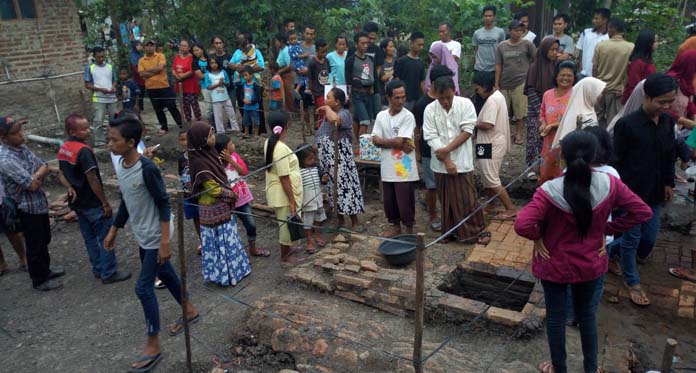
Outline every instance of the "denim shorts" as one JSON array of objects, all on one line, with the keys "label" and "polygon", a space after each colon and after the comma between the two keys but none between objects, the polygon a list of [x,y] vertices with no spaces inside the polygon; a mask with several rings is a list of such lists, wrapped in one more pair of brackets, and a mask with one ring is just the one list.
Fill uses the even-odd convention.
[{"label": "denim shorts", "polygon": [[249,127],[253,125],[253,126],[257,127],[260,125],[259,112],[256,110],[248,110],[244,109],[243,111],[243,115],[242,124],[244,127]]},{"label": "denim shorts", "polygon": [[190,220],[192,219],[195,220],[199,219],[199,211],[198,206],[191,204],[184,204],[183,207],[185,219]]},{"label": "denim shorts", "polygon": [[361,125],[369,125],[374,115],[373,95],[369,93],[363,92],[358,92],[352,91],[352,100],[354,112],[353,115],[355,120]]},{"label": "denim shorts", "polygon": [[427,189],[433,190],[436,189],[436,185],[434,173],[431,168],[431,157],[422,157],[423,169],[423,180]]}]

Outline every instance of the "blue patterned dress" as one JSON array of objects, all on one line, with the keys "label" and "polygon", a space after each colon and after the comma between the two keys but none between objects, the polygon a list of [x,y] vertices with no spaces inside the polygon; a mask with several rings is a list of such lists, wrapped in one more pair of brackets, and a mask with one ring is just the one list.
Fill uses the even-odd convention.
[{"label": "blue patterned dress", "polygon": [[250,264],[242,243],[235,220],[231,216],[230,204],[212,195],[216,192],[203,194],[199,199],[199,212],[201,223],[202,259],[201,261],[203,278],[207,282],[213,282],[223,286],[235,285],[251,272]]}]

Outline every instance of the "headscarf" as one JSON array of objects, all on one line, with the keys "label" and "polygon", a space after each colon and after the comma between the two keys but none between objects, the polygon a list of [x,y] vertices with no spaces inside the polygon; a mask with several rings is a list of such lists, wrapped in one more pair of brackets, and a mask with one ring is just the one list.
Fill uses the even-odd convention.
[{"label": "headscarf", "polygon": [[142,52],[137,51],[137,45],[142,45],[142,42],[136,40],[131,42],[131,51],[129,56],[129,60],[132,66],[133,65],[138,66],[139,59],[143,56]]},{"label": "headscarf", "polygon": [[192,124],[187,134],[189,163],[189,167],[192,178],[192,193],[196,194],[204,191],[204,183],[210,180],[214,181],[222,186],[227,183],[227,176],[219,156],[213,145],[209,146],[207,142],[212,127],[206,123],[197,121]]},{"label": "headscarf", "polygon": [[[447,66],[453,73],[452,79],[454,80],[455,86],[455,94],[460,95],[458,75],[458,64],[451,52],[442,42],[434,42],[430,48],[429,53],[439,58],[440,63],[439,64]],[[431,60],[426,76],[426,90],[429,90],[432,83],[430,80],[430,73],[433,68],[438,65],[435,60]]]},{"label": "headscarf", "polygon": [[645,79],[637,84],[634,89],[626,103],[622,108],[612,120],[608,126],[607,131],[611,134],[613,134],[613,129],[616,124],[618,120],[640,109],[643,103],[645,95],[644,94],[643,87]]},{"label": "headscarf", "polygon": [[688,97],[695,95],[694,83],[693,81],[696,74],[696,50],[688,50],[678,54],[667,74],[671,76],[677,80],[680,89],[683,94]]},{"label": "headscarf", "polygon": [[583,124],[583,128],[587,126],[598,125],[598,119],[594,108],[607,83],[592,77],[586,77],[578,82],[573,88],[566,110],[561,118],[559,127],[557,131],[553,142],[552,147],[556,147],[562,138],[577,128],[577,122],[578,116],[581,116],[583,121],[589,123],[586,125]]},{"label": "headscarf", "polygon": [[558,40],[552,37],[549,37],[542,40],[540,47],[537,51],[537,55],[528,72],[526,85],[533,87],[540,95],[553,87],[554,72],[558,61],[553,61],[548,58],[548,52],[554,44],[561,44]]}]

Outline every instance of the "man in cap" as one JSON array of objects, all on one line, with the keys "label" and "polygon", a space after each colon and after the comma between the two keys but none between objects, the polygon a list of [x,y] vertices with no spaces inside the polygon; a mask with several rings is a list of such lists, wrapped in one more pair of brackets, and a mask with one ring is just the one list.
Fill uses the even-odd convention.
[{"label": "man in cap", "polygon": [[41,188],[44,177],[50,172],[45,162],[34,154],[25,144],[25,138],[22,126],[27,121],[23,120],[16,121],[9,116],[1,116],[0,121],[0,179],[5,188],[6,195],[16,203],[19,217],[24,234],[27,258],[28,270],[34,289],[45,291],[61,289],[64,285],[55,279],[65,274],[65,270],[56,268],[51,270],[48,248],[51,238],[50,222],[48,212],[48,201],[45,193]]}]

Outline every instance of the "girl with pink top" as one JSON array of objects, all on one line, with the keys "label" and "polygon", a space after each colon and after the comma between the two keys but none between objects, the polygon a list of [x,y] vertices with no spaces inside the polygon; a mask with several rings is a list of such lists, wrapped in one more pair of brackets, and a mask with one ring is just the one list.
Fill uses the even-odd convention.
[{"label": "girl with pink top", "polygon": [[[597,140],[593,135],[584,131],[574,131],[561,140],[561,154],[567,165],[566,173],[562,176],[547,182],[538,188],[529,204],[518,212],[515,227],[517,234],[534,241],[533,274],[540,279],[543,286],[547,313],[547,335],[552,362],[542,362],[539,367],[540,372],[567,373],[565,345],[566,309],[566,292],[572,287],[575,317],[579,325],[584,358],[584,373],[599,373],[597,359],[598,349],[596,315],[597,305],[594,300],[602,290],[604,274],[607,270],[608,260],[604,243],[604,236],[623,232],[651,218],[651,209],[636,195],[618,179],[606,173],[595,171],[591,167],[597,147]],[[607,222],[610,213],[619,207],[625,213]]]},{"label": "girl with pink top", "polygon": [[270,256],[270,252],[262,248],[256,246],[256,225],[251,206],[253,199],[253,195],[246,181],[239,178],[248,175],[248,169],[245,163],[239,154],[235,152],[235,146],[230,136],[224,133],[219,133],[215,135],[215,147],[226,165],[225,170],[230,184],[237,197],[234,209],[235,214],[242,222],[245,228],[249,245],[249,255],[256,256],[266,257]]}]

